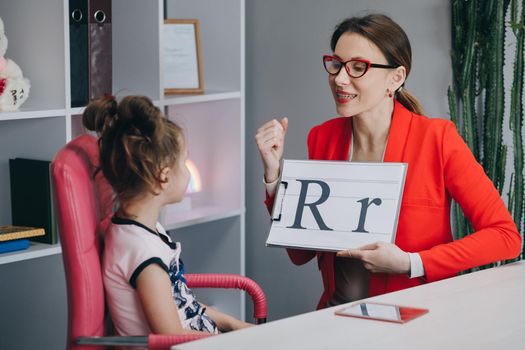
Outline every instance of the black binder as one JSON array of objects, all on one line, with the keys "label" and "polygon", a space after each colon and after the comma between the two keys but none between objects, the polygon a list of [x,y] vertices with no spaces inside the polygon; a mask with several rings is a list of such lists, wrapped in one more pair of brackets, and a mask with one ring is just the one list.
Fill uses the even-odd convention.
[{"label": "black binder", "polygon": [[78,107],[85,106],[90,100],[112,93],[112,21],[111,0],[69,0],[70,26],[70,49],[71,107]]},{"label": "black binder", "polygon": [[11,197],[12,224],[18,226],[27,226],[44,228],[45,232],[45,236],[32,237],[31,240],[44,243],[55,244],[58,242],[58,231],[53,202],[53,196],[50,172],[50,162],[48,161],[18,158],[9,160],[10,175]]},{"label": "black binder", "polygon": [[92,99],[100,97],[107,93],[112,94],[112,23],[111,0],[86,0],[88,3],[89,14],[88,23],[88,40],[89,74],[89,98]]},{"label": "black binder", "polygon": [[78,107],[85,106],[89,100],[88,87],[88,20],[88,0],[69,0],[69,14],[70,36],[69,40],[70,44],[70,67],[71,89],[71,107]]}]

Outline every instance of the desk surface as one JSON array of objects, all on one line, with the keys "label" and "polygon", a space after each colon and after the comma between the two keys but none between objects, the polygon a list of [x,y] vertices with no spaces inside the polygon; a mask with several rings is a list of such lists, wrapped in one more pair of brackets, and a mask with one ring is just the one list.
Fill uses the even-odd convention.
[{"label": "desk surface", "polygon": [[271,349],[335,349],[339,348],[374,349],[386,348],[391,349],[476,349],[525,349],[525,261],[456,277],[405,290],[367,299],[376,301],[430,309],[429,313],[405,324],[400,324],[347,317],[335,316],[334,312],[339,306],[283,319],[254,327],[176,346],[171,349],[189,350],[212,349],[244,350]]}]

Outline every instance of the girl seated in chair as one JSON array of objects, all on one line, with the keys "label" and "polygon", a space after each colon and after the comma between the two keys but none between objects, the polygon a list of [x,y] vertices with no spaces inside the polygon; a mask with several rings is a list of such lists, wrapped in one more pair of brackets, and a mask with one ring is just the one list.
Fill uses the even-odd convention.
[{"label": "girl seated in chair", "polygon": [[108,306],[115,329],[119,335],[166,334],[186,334],[202,332],[216,333],[244,328],[250,325],[197,302],[192,291],[185,285],[184,266],[180,258],[181,243],[171,241],[170,237],[158,222],[159,213],[164,205],[181,201],[189,181],[189,173],[185,165],[187,154],[185,139],[180,127],[163,116],[159,109],[145,96],[127,96],[118,104],[113,97],[102,98],[89,103],[83,115],[83,123],[86,128],[99,134],[100,168],[115,192],[118,208],[105,235],[103,274]]}]

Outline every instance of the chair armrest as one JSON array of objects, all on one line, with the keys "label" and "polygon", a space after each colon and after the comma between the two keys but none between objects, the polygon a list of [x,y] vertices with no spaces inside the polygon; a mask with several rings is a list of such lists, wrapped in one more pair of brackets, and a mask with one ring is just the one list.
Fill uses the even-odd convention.
[{"label": "chair armrest", "polygon": [[97,346],[140,347],[146,347],[150,350],[169,350],[171,346],[196,340],[204,338],[214,334],[199,334],[177,335],[150,334],[147,336],[111,336],[89,337],[81,337],[77,338],[76,343],[79,345]]},{"label": "chair armrest", "polygon": [[148,336],[92,336],[90,337],[78,337],[76,340],[76,344],[80,345],[107,346],[116,346],[143,347],[147,346],[148,342]]},{"label": "chair armrest", "polygon": [[266,322],[267,312],[267,307],[264,293],[258,284],[249,278],[243,276],[231,274],[185,274],[186,282],[189,288],[213,288],[236,289],[244,290],[251,296],[254,306],[254,316],[258,324]]},{"label": "chair armrest", "polygon": [[216,334],[209,333],[207,334],[198,334],[176,335],[166,335],[152,334],[148,335],[148,350],[170,350],[171,346],[179,344],[193,341],[212,336]]}]

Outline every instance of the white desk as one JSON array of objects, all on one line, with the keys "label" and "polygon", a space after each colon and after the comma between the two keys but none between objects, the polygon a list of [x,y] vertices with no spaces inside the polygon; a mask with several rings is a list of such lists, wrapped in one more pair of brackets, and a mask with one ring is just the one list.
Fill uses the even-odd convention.
[{"label": "white desk", "polygon": [[[334,316],[334,310],[342,306],[326,309],[276,321],[259,326],[176,346],[171,349],[189,350],[222,349],[234,350],[279,349],[387,349],[439,349],[443,350],[456,349],[471,349],[475,350],[490,349],[525,349],[525,261],[501,267],[486,270],[368,299],[371,300],[430,309],[429,313],[405,324],[399,324],[348,317]],[[291,299],[292,295],[282,296]]]}]

